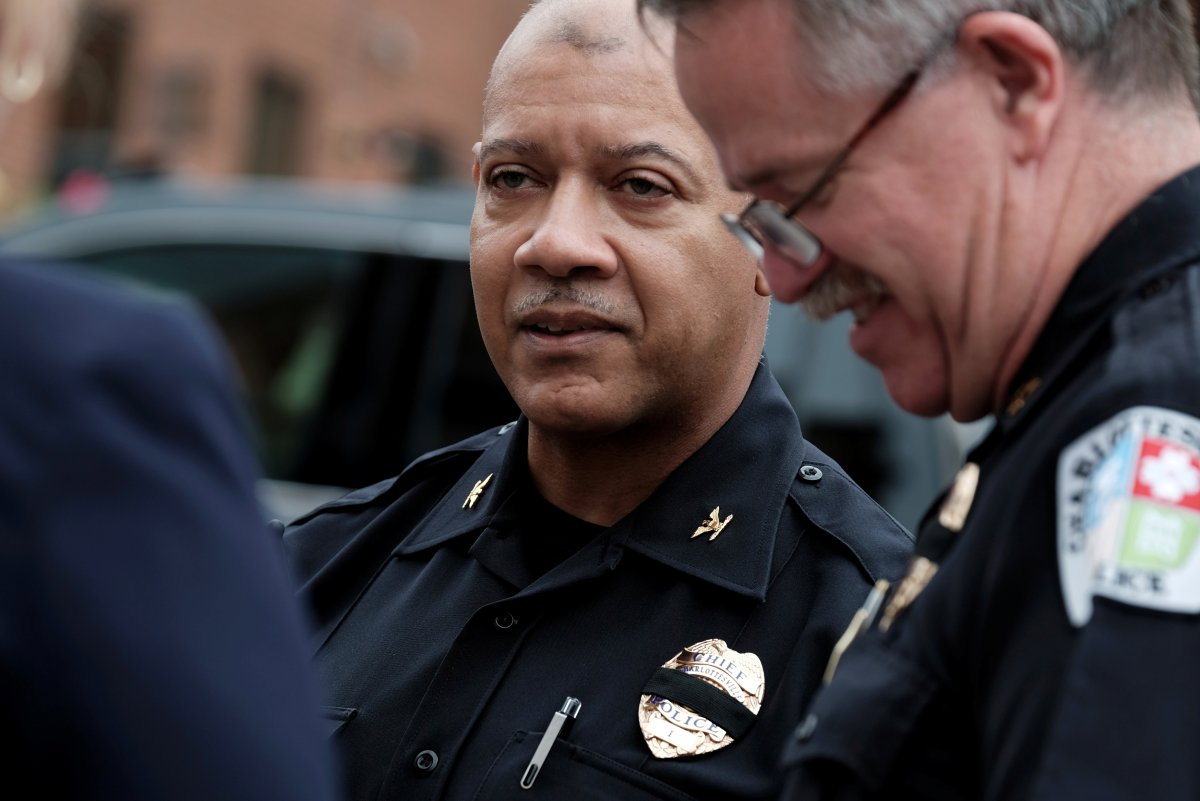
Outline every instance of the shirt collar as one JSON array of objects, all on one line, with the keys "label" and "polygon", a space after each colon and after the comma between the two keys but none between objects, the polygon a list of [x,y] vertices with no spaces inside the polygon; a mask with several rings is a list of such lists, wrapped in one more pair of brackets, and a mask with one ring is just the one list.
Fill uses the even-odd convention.
[{"label": "shirt collar", "polygon": [[1056,379],[1073,363],[1078,353],[1107,322],[1108,311],[1115,308],[1125,296],[1163,274],[1200,257],[1200,232],[1195,223],[1200,217],[1200,166],[1185,172],[1156,190],[1115,226],[1076,271],[1013,382],[1004,408],[1000,410],[999,423],[1005,430],[1016,424],[1049,393]]},{"label": "shirt collar", "polygon": [[[627,548],[667,567],[757,600],[765,599],[779,520],[802,459],[803,441],[793,408],[762,360],[740,407],[706,444],[679,466],[648,499],[606,532],[606,550]],[[521,487],[526,469],[527,421],[523,418],[497,438],[435,507],[400,544],[396,553],[411,554],[492,525],[511,494]],[[487,479],[473,506],[465,505],[477,483]]]}]

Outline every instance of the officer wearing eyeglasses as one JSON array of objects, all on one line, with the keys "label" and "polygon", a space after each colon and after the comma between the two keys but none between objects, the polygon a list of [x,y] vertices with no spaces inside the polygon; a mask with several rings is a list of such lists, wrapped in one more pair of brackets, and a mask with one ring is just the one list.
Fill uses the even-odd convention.
[{"label": "officer wearing eyeglasses", "polygon": [[921,526],[915,558],[880,600],[867,604],[831,658],[832,678],[798,726],[787,756],[793,798],[1054,799],[1199,798],[1200,596],[1200,126],[1197,120],[1197,56],[1191,8],[1185,0],[840,0],[641,0],[678,23],[675,66],[685,101],[715,143],[729,183],[758,198],[726,224],[761,257],[775,296],[802,304],[816,318],[852,313],[851,346],[880,370],[894,400],[913,413],[993,422],[991,430]]}]

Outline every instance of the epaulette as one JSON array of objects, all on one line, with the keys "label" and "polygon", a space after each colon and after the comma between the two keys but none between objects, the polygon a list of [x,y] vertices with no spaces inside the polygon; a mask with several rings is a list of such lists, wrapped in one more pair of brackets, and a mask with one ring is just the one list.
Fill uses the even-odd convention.
[{"label": "epaulette", "polygon": [[882,578],[893,578],[897,570],[902,568],[912,550],[914,538],[910,532],[861,488],[835,461],[806,439],[800,468],[789,493],[807,519],[816,527],[840,542],[849,550],[872,581]]}]

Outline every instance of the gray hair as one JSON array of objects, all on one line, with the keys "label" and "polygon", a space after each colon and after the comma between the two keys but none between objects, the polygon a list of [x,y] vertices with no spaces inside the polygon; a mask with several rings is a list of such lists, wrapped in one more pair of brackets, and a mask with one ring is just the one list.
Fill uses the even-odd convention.
[{"label": "gray hair", "polygon": [[[1171,95],[1186,91],[1196,102],[1200,77],[1192,11],[1189,0],[790,0],[796,12],[798,34],[813,56],[814,78],[826,90],[843,91],[886,86],[925,60],[939,45],[951,41],[963,19],[980,11],[1010,11],[1037,21],[1056,41],[1068,59],[1082,69],[1095,90],[1118,101],[1138,94]],[[640,10],[651,10],[682,23],[690,15],[732,0],[638,0]]]}]

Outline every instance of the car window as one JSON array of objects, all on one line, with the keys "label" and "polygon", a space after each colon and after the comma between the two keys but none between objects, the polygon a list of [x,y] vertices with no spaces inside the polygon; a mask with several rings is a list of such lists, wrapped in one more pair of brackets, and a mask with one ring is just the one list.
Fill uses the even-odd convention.
[{"label": "car window", "polygon": [[266,474],[273,479],[347,487],[360,486],[394,475],[419,454],[516,417],[517,411],[489,361],[475,322],[466,262],[312,248],[180,244],[126,249],[80,256],[78,260],[143,287],[182,293],[204,305],[226,337],[249,408]]}]

